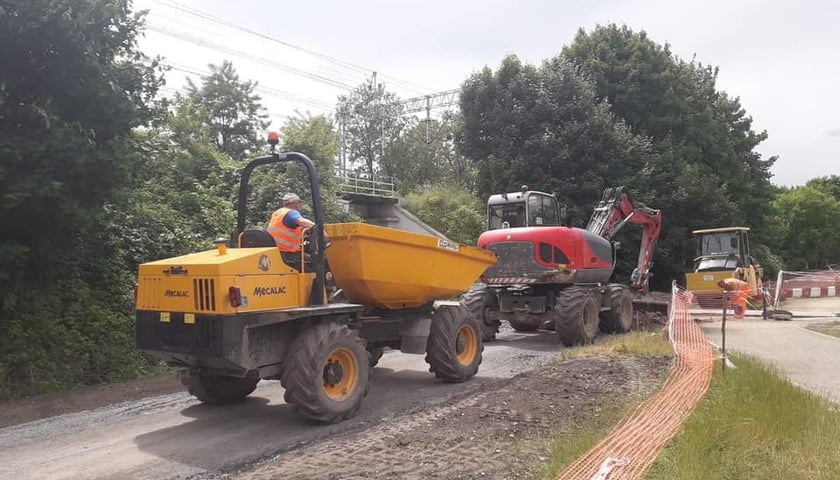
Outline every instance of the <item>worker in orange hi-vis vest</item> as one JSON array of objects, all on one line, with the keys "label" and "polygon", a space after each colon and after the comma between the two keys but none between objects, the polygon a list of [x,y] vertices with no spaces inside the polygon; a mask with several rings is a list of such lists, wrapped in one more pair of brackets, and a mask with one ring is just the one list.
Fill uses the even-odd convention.
[{"label": "worker in orange hi-vis vest", "polygon": [[734,278],[726,278],[719,281],[718,285],[727,292],[730,303],[732,304],[736,319],[741,319],[745,317],[747,300],[750,295],[750,287],[747,282]]},{"label": "worker in orange hi-vis vest", "polygon": [[[313,227],[315,223],[301,215],[300,211],[301,205],[301,198],[292,192],[283,197],[283,207],[273,212],[267,230],[273,237],[280,251],[285,263],[300,271],[301,243],[304,229]],[[328,237],[325,232],[325,242],[329,241]],[[307,253],[307,261],[309,260]]]}]

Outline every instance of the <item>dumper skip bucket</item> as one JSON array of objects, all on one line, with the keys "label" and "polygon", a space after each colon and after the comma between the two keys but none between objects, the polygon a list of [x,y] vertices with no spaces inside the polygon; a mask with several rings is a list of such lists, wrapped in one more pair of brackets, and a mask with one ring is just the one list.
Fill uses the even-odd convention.
[{"label": "dumper skip bucket", "polygon": [[325,253],[335,280],[349,301],[372,307],[394,310],[418,307],[433,301],[453,298],[468,290],[486,269],[496,263],[495,253],[431,236],[362,223],[325,224],[325,229],[333,243]]}]

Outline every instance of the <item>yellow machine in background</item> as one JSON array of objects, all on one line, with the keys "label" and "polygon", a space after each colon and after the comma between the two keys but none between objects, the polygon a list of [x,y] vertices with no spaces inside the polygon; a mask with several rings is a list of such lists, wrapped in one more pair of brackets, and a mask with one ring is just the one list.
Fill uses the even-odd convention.
[{"label": "yellow machine in background", "polygon": [[[136,294],[136,342],[140,349],[180,369],[180,378],[190,393],[203,402],[222,404],[245,400],[262,378],[279,379],[285,388],[285,400],[302,416],[325,424],[340,421],[356,413],[369,388],[370,370],[386,347],[417,354],[425,353],[432,373],[445,382],[463,382],[476,374],[483,355],[481,324],[456,302],[439,302],[464,292],[497,258],[491,252],[424,235],[357,223],[324,225],[316,168],[304,154],[274,154],[251,161],[242,171],[237,226],[229,246],[226,238],[215,241],[217,249],[141,264]],[[308,257],[299,271],[284,263],[272,236],[263,228],[245,228],[248,183],[252,170],[257,166],[289,161],[300,161],[308,170],[316,225],[301,247]],[[329,274],[339,289],[330,298],[344,301],[332,304],[326,294]],[[324,229],[330,233],[332,246],[324,245]]]},{"label": "yellow machine in background", "polygon": [[693,271],[686,273],[686,286],[694,295],[700,305],[705,308],[718,308],[722,306],[722,292],[717,283],[724,278],[737,278],[750,284],[750,297],[755,302],[763,302],[763,270],[760,264],[750,253],[749,227],[727,227],[720,228],[697,230],[693,232],[696,238],[696,256]]}]

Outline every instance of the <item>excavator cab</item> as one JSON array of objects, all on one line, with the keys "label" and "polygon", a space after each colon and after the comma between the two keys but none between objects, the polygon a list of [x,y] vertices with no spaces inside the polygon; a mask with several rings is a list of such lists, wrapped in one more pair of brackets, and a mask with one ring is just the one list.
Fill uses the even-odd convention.
[{"label": "excavator cab", "polygon": [[536,191],[530,191],[527,186],[523,186],[520,192],[506,193],[493,195],[488,199],[487,210],[487,230],[493,230],[505,228],[539,227],[548,226],[562,226],[565,209],[560,207],[555,195]]},{"label": "excavator cab", "polygon": [[716,283],[725,278],[737,278],[750,284],[751,296],[760,299],[763,273],[762,267],[750,253],[749,227],[735,227],[695,230],[693,233],[696,239],[696,255],[692,272],[686,274],[686,287],[695,294],[701,307],[718,308],[722,299],[720,289]]}]

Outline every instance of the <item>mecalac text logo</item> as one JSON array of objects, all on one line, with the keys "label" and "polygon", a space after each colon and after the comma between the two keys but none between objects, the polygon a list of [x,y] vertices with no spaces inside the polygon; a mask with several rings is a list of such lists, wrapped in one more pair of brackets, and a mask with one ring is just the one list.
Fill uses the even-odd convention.
[{"label": "mecalac text logo", "polygon": [[258,263],[258,268],[263,271],[269,271],[271,266],[270,258],[265,254],[264,254],[260,256]]},{"label": "mecalac text logo", "polygon": [[257,286],[254,290],[253,295],[259,297],[270,295],[280,295],[286,293],[286,286],[281,286],[261,287]]},{"label": "mecalac text logo", "polygon": [[173,290],[166,289],[164,295],[166,297],[189,297],[189,292],[187,291]]}]

